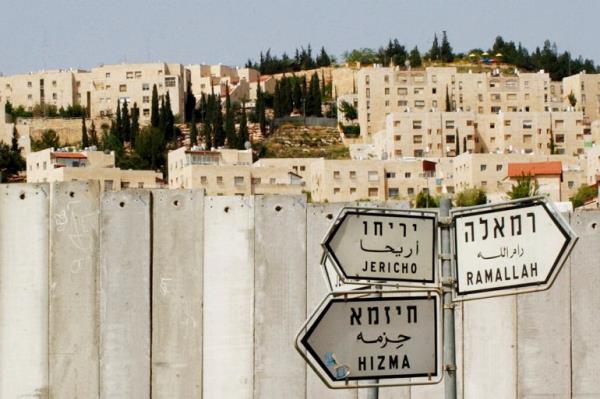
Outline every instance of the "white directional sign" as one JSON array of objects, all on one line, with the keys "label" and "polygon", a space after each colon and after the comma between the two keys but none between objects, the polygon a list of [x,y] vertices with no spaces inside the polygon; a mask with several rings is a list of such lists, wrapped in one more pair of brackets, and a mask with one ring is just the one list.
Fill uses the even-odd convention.
[{"label": "white directional sign", "polygon": [[322,261],[322,271],[324,276],[330,292],[341,292],[355,290],[360,290],[369,289],[371,285],[359,284],[350,284],[344,283],[341,279],[332,262],[329,257],[325,255]]},{"label": "white directional sign", "polygon": [[372,284],[392,283],[396,285],[436,285],[436,244],[437,214],[433,212],[399,211],[356,208],[344,208],[323,241],[324,249],[344,282],[368,282]]},{"label": "white directional sign", "polygon": [[384,292],[382,297],[368,297],[354,293],[339,297],[330,294],[302,328],[296,339],[296,348],[328,386],[332,388],[351,388],[356,386],[348,386],[347,382],[379,379],[378,386],[438,383],[442,379],[441,366],[441,328],[440,297],[437,292],[414,292],[410,293]]},{"label": "white directional sign", "polygon": [[551,204],[540,199],[491,206],[477,207],[462,211],[458,210],[451,213],[455,223],[454,244],[455,248],[457,277],[456,300],[460,300],[543,290],[549,288],[570,252],[577,238],[569,226]]}]

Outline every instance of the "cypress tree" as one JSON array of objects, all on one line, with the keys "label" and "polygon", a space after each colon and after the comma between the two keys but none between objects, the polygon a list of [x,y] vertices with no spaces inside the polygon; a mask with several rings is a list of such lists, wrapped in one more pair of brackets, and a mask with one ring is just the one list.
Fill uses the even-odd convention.
[{"label": "cypress tree", "polygon": [[166,128],[166,118],[167,120],[164,98],[161,98],[158,127],[160,130],[164,132]]},{"label": "cypress tree", "polygon": [[237,148],[242,150],[245,149],[245,143],[249,141],[249,134],[247,124],[247,118],[246,114],[245,103],[242,103],[242,107],[241,111],[239,131],[238,130]]},{"label": "cypress tree", "polygon": [[192,112],[191,116],[190,125],[191,125],[190,130],[190,146],[194,146],[197,145],[198,134],[196,122],[196,117],[195,112]]},{"label": "cypress tree", "polygon": [[438,41],[437,34],[434,34],[434,39],[429,54],[429,58],[433,61],[439,60],[440,58],[440,49]]},{"label": "cypress tree", "polygon": [[175,125],[174,127],[175,120],[173,112],[171,106],[170,95],[168,90],[165,97],[165,125],[164,134],[166,141],[170,141],[176,138],[175,135]]},{"label": "cypress tree", "polygon": [[191,122],[192,114],[194,113],[196,105],[196,99],[192,91],[192,85],[191,81],[187,81],[187,87],[185,99],[185,116],[184,114],[185,119],[184,119],[186,123],[190,123]]},{"label": "cypress tree", "polygon": [[281,101],[280,86],[280,82],[277,80],[275,84],[274,92],[273,97],[273,110],[275,118],[279,118],[281,115],[281,107],[280,103]]},{"label": "cypress tree", "polygon": [[202,94],[198,111],[199,118],[201,123],[204,123],[206,119],[207,105],[206,97],[204,93],[202,93]]},{"label": "cypress tree", "polygon": [[[11,151],[13,152],[20,153],[20,149],[18,143],[18,134],[17,130],[16,125],[13,125],[13,129],[11,141]],[[9,104],[9,102],[6,103]]]},{"label": "cypress tree", "polygon": [[216,97],[215,102],[214,123],[213,129],[214,135],[214,143],[215,147],[223,147],[225,144],[225,133],[223,127],[223,121],[222,106],[220,98]]},{"label": "cypress tree", "polygon": [[159,104],[159,100],[158,96],[157,87],[155,83],[153,86],[152,94],[151,107],[151,126],[154,127],[159,127],[160,123]]},{"label": "cypress tree", "polygon": [[309,108],[310,94],[307,88],[307,81],[306,76],[303,76],[301,82],[301,91],[303,100],[302,115],[306,114]]},{"label": "cypress tree", "polygon": [[265,107],[264,98],[260,84],[257,84],[257,97],[255,110],[256,114],[256,118],[258,121],[261,133],[264,134],[266,133],[266,120]]},{"label": "cypress tree", "polygon": [[87,129],[86,125],[85,116],[83,116],[82,119],[82,132],[81,145],[82,149],[88,148],[90,145],[90,143],[88,137]]},{"label": "cypress tree", "polygon": [[131,126],[130,141],[132,146],[135,145],[135,141],[137,137],[138,137],[140,132],[139,119],[139,109],[137,105],[138,104],[134,102],[131,112]]},{"label": "cypress tree", "polygon": [[121,142],[131,142],[131,121],[127,101],[124,101],[122,107],[121,119],[121,123],[120,138]]},{"label": "cypress tree", "polygon": [[445,110],[446,112],[450,112],[452,111],[452,107],[449,94],[448,86],[446,86],[446,90],[445,105]]},{"label": "cypress tree", "polygon": [[300,80],[297,78],[293,80],[292,96],[293,106],[297,111],[301,112],[302,106],[302,90],[300,84]]},{"label": "cypress tree", "polygon": [[225,125],[224,129],[228,148],[232,148],[232,149],[237,147],[236,142],[237,138],[235,128],[234,114],[231,102],[229,90],[229,86],[226,86],[226,91],[225,114]]},{"label": "cypress tree", "polygon": [[455,156],[461,155],[460,154],[460,147],[459,132],[457,128],[455,135]]},{"label": "cypress tree", "polygon": [[212,127],[209,119],[207,118],[203,125],[203,135],[205,147],[206,150],[211,150],[213,146],[212,133]]},{"label": "cypress tree", "polygon": [[440,59],[445,62],[452,62],[454,59],[454,55],[452,51],[452,48],[447,38],[447,36],[446,31],[443,31],[442,42],[440,50]]},{"label": "cypress tree", "polygon": [[322,116],[321,105],[321,93],[318,75],[315,71],[312,76],[309,90],[310,96],[310,101],[307,105],[307,112],[309,115],[318,116],[318,117]]},{"label": "cypress tree", "polygon": [[467,151],[467,139],[465,136],[463,139],[463,153],[466,153]]},{"label": "cypress tree", "polygon": [[409,57],[409,59],[411,67],[419,67],[422,65],[422,61],[420,53],[417,46],[415,46],[411,51]]},{"label": "cypress tree", "polygon": [[116,119],[114,127],[114,134],[115,134],[119,137],[121,136],[122,126],[121,108],[119,102],[117,104],[116,115]]},{"label": "cypress tree", "polygon": [[91,145],[96,147],[99,148],[99,141],[95,125],[94,121],[92,119],[92,121],[89,132],[90,138],[90,143]]}]

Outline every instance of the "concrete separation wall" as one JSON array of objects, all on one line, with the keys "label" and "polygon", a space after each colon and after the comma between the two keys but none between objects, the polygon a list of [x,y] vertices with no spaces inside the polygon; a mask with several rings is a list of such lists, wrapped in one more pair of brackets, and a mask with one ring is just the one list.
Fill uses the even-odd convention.
[{"label": "concrete separation wall", "polygon": [[[365,390],[329,390],[294,350],[293,340],[301,324],[328,292],[319,263],[322,251],[319,243],[343,204],[307,204],[303,196],[204,197],[201,192],[182,190],[127,190],[116,193],[100,193],[96,184],[79,181],[49,185],[0,185],[0,398],[86,399],[117,398],[365,399]],[[455,307],[459,399],[504,398],[600,398],[600,289],[600,267],[600,212],[586,211],[569,216],[581,240],[550,291],[461,303]],[[443,381],[440,385],[381,389],[380,399],[443,399]],[[404,204],[369,204],[362,205],[399,207]]]}]

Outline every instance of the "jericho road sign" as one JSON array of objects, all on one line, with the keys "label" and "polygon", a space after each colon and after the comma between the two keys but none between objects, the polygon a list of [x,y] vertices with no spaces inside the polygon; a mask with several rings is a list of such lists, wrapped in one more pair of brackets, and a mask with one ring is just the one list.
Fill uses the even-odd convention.
[{"label": "jericho road sign", "polygon": [[550,287],[578,238],[567,223],[548,201],[540,198],[472,208],[450,212],[455,222],[454,234],[454,245],[456,257],[457,284],[455,300],[471,299],[543,290]]},{"label": "jericho road sign", "polygon": [[322,269],[323,274],[330,292],[340,292],[356,290],[362,290],[369,289],[371,285],[359,284],[349,284],[342,281],[332,262],[329,257],[325,255],[321,263]]},{"label": "jericho road sign", "polygon": [[332,388],[357,388],[355,384],[347,385],[352,381],[358,381],[360,387],[373,386],[363,380],[379,379],[377,386],[432,384],[441,382],[441,327],[440,296],[436,291],[424,292],[415,291],[411,293],[383,292],[381,298],[350,293],[343,297],[329,294],[302,328],[296,339],[296,348],[327,385]]},{"label": "jericho road sign", "polygon": [[372,284],[392,283],[396,285],[425,285],[434,286],[437,279],[436,250],[437,212],[350,208],[344,208],[330,229],[323,242],[324,249],[344,282],[368,282]]}]

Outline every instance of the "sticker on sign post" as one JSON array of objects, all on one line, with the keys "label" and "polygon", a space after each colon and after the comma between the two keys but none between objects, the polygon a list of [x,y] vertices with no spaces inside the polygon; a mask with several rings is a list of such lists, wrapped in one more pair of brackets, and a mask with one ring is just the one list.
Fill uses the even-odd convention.
[{"label": "sticker on sign post", "polygon": [[569,225],[547,200],[541,198],[530,199],[488,206],[476,207],[451,212],[454,222],[454,245],[456,264],[456,285],[455,300],[473,299],[545,290],[550,287],[575,244],[577,237]]},{"label": "sticker on sign post", "polygon": [[305,324],[296,338],[296,348],[322,380],[331,388],[352,388],[372,386],[396,386],[440,383],[442,376],[442,334],[440,296],[437,291],[414,291],[410,292],[382,292],[380,297],[350,292],[343,295],[329,294]]},{"label": "sticker on sign post", "polygon": [[342,281],[347,282],[402,286],[435,287],[437,280],[437,244],[436,240],[437,224],[437,213],[429,211],[415,211],[354,208],[344,208],[328,232],[322,244],[325,251],[339,274]]}]

